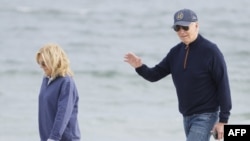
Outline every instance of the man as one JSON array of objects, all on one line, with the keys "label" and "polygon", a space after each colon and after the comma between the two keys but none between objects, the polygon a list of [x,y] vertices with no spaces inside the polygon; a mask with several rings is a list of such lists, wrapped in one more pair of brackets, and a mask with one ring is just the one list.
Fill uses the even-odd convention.
[{"label": "man", "polygon": [[226,64],[223,55],[216,44],[208,40],[199,34],[199,27],[197,15],[191,9],[181,9],[174,14],[174,23],[173,27],[181,41],[169,51],[165,58],[153,67],[148,67],[147,65],[143,64],[141,58],[130,52],[125,55],[125,62],[128,62],[131,66],[135,68],[136,72],[145,79],[149,81],[154,82],[159,80],[170,74],[172,75],[173,82],[176,88],[178,99],[180,113],[183,115],[183,122],[187,141],[209,141],[212,132],[217,134],[217,139],[222,139],[224,132],[224,125],[228,123],[231,107],[232,107],[230,89]]}]

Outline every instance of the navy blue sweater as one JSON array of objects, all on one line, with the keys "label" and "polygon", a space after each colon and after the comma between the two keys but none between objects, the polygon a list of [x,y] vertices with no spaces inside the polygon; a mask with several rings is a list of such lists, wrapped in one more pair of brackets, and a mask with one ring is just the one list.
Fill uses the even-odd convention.
[{"label": "navy blue sweater", "polygon": [[231,99],[229,83],[226,64],[223,55],[216,45],[198,34],[198,38],[187,47],[184,43],[180,43],[171,49],[165,58],[155,66],[150,68],[144,64],[140,67],[136,69],[137,73],[147,80],[153,82],[157,81],[170,74],[171,74],[177,93],[179,105],[179,111],[185,116],[209,112],[213,112],[220,111],[219,117],[219,121],[222,122],[227,123],[230,115],[231,105]]},{"label": "navy blue sweater", "polygon": [[67,76],[65,77],[58,77],[54,80],[48,84],[49,78],[45,77],[44,78],[42,83],[40,92],[39,97],[39,129],[41,141],[47,141],[48,138],[58,141],[80,141],[80,132],[78,124],[77,116],[78,112],[78,93],[74,82],[72,77]]}]

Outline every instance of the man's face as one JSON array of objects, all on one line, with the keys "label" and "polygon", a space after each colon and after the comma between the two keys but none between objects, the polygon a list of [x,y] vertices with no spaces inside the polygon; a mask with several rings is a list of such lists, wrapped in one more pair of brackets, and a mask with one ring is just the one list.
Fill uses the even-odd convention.
[{"label": "man's face", "polygon": [[175,30],[181,41],[187,45],[188,45],[196,39],[198,35],[198,23],[196,22],[192,22],[190,25],[185,27],[181,26],[175,26]]}]

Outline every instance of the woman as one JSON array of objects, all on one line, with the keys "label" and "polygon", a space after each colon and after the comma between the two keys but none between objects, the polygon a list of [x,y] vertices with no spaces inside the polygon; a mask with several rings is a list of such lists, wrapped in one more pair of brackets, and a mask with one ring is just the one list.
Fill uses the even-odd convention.
[{"label": "woman", "polygon": [[66,54],[63,50],[59,45],[50,43],[45,45],[40,49],[36,55],[36,61],[44,71],[45,75],[42,81],[39,97],[39,125],[40,141],[80,141],[80,131],[77,118],[78,112],[78,99],[79,101],[78,92],[75,83],[73,79],[73,73],[70,68],[69,64],[69,60]]}]

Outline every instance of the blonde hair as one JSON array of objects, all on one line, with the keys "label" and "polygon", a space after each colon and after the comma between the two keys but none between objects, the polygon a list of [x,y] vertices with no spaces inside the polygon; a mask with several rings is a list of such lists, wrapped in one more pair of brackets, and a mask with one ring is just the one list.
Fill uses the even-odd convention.
[{"label": "blonde hair", "polygon": [[70,62],[66,54],[62,48],[57,44],[53,43],[47,43],[49,44],[45,44],[42,48],[40,48],[36,55],[36,60],[38,64],[40,64],[39,59],[42,59],[44,62],[47,68],[51,70],[51,75],[50,77],[54,78],[58,76],[63,76],[63,77],[67,75],[72,76],[73,76],[73,73],[71,69],[70,68]]}]

